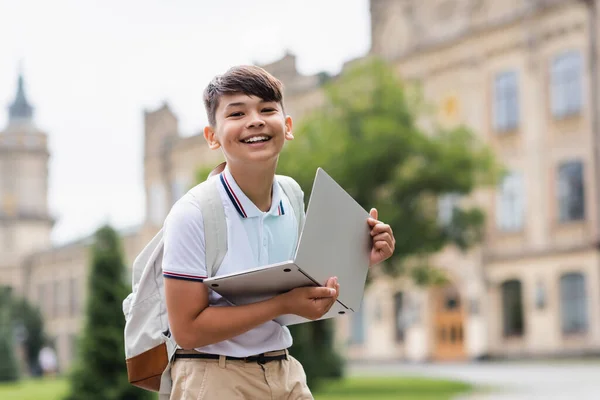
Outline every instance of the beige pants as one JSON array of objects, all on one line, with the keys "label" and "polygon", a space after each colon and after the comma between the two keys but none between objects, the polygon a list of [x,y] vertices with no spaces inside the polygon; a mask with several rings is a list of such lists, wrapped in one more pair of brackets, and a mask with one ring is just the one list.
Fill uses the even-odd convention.
[{"label": "beige pants", "polygon": [[290,355],[287,360],[273,361],[262,364],[237,360],[225,360],[223,356],[218,360],[196,359],[176,359],[172,367],[171,374],[174,383],[170,400],[233,400],[237,399],[260,400],[297,400],[314,399],[307,385],[305,372],[301,364]]}]

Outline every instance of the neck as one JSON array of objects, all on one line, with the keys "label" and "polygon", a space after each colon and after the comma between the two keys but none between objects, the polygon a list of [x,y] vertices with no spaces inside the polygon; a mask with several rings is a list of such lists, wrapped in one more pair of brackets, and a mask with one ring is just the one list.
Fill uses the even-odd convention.
[{"label": "neck", "polygon": [[245,164],[237,165],[228,163],[228,167],[237,184],[244,193],[261,211],[266,212],[270,210],[272,197],[272,187],[277,163],[276,162],[271,165],[250,166]]}]

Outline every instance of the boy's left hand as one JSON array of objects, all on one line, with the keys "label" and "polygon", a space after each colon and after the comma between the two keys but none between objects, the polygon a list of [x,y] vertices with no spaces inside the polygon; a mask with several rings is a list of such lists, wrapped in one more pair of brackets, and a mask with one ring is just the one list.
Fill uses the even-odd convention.
[{"label": "boy's left hand", "polygon": [[368,223],[371,227],[371,235],[373,239],[373,245],[370,257],[370,266],[375,265],[391,257],[395,248],[395,239],[391,227],[378,220],[378,210],[374,208],[370,210],[370,218],[368,219]]}]

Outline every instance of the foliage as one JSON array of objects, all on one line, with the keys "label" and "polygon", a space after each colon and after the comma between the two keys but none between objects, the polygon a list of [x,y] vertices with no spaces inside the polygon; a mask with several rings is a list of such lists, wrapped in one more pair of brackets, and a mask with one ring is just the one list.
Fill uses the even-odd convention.
[{"label": "foliage", "polygon": [[18,326],[22,326],[24,333],[24,340],[23,345],[25,354],[25,358],[30,374],[36,376],[41,374],[38,359],[39,352],[48,341],[44,329],[44,322],[41,312],[38,307],[33,305],[23,298],[18,298],[13,300],[12,313],[12,321]]},{"label": "foliage", "polygon": [[465,250],[481,240],[484,217],[482,210],[463,201],[455,206],[451,221],[442,225],[437,218],[437,199],[444,195],[453,194],[466,197],[477,187],[494,183],[498,177],[499,169],[490,150],[482,144],[470,130],[463,126],[448,129],[438,126],[427,132],[418,125],[419,111],[426,112],[418,91],[409,91],[387,64],[374,58],[358,64],[324,86],[326,104],[302,120],[295,130],[295,140],[286,147],[279,160],[279,173],[292,176],[301,184],[308,199],[317,166],[323,168],[367,210],[373,207],[378,209],[380,218],[392,226],[396,240],[396,248],[393,258],[382,266],[385,272],[395,275],[403,271],[408,264],[416,266],[413,276],[419,284],[440,280],[439,274],[430,274],[428,256],[451,244]]},{"label": "foliage", "polygon": [[335,379],[342,378],[344,362],[340,355],[335,350],[333,340],[333,325],[330,320],[318,321],[291,326],[289,327],[294,339],[290,352],[303,366],[307,377],[307,382],[312,391],[316,390],[321,386],[325,379]]},{"label": "foliage", "polygon": [[125,323],[122,312],[122,302],[129,290],[126,284],[126,270],[123,260],[120,239],[112,228],[106,226],[99,229],[95,235],[95,241],[92,247],[91,267],[88,284],[88,300],[86,306],[86,320],[79,349],[79,357],[70,378],[70,391],[66,398],[70,400],[131,400],[152,398],[152,393],[133,387],[127,380],[123,335]]},{"label": "foliage", "polygon": [[11,319],[11,311],[10,307],[12,302],[11,289],[7,287],[0,287],[0,374],[0,382],[7,382],[19,380],[19,366],[15,352],[14,334],[13,330],[14,326]]}]

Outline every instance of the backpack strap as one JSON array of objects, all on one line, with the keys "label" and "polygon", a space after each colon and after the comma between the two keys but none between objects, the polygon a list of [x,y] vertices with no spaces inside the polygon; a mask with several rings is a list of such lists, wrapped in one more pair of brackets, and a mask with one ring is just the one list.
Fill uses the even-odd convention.
[{"label": "backpack strap", "polygon": [[203,219],[205,232],[209,232],[214,233],[209,235],[205,234],[205,251],[207,275],[209,278],[216,274],[227,252],[227,227],[224,209],[218,187],[218,175],[210,178],[201,184],[200,190],[194,191],[199,201]]},{"label": "backpack strap", "polygon": [[293,208],[298,221],[298,240],[300,239],[300,235],[304,224],[305,215],[304,208],[304,194],[299,184],[295,180],[290,177],[282,175],[276,175],[276,179],[282,188],[284,192],[290,201]]},{"label": "backpack strap", "polygon": [[[215,232],[209,236],[205,234],[205,254],[206,260],[207,276],[211,277],[215,276],[227,252],[227,227],[224,209],[218,187],[218,175],[211,177],[206,181],[199,185],[198,190],[194,190],[194,195],[198,198],[203,218],[205,232]],[[305,213],[304,212],[304,195],[298,183],[290,177],[277,175],[276,179],[289,199],[298,221],[298,241],[304,224]]]},{"label": "backpack strap", "polygon": [[[154,262],[158,257],[163,248],[163,229],[161,228],[149,243],[144,248],[139,254],[134,261],[132,271],[132,290],[135,292],[145,270],[150,261],[152,261],[152,266],[156,268]],[[161,268],[160,264],[157,268]]]}]

